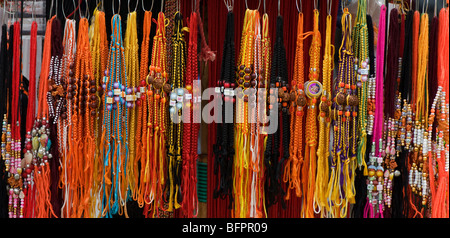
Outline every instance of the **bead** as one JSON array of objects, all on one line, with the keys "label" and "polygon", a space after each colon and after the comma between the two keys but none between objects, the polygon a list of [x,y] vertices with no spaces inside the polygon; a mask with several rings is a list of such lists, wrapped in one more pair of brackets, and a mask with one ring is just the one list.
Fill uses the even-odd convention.
[{"label": "bead", "polygon": [[173,91],[170,95],[170,100],[171,100],[175,101],[177,98],[177,97],[176,93],[173,93]]}]

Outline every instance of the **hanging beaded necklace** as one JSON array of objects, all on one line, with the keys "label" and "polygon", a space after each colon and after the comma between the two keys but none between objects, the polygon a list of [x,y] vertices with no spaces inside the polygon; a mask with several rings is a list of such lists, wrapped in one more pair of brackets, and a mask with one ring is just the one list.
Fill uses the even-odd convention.
[{"label": "hanging beaded necklace", "polygon": [[385,213],[390,215],[390,209],[392,202],[393,181],[395,169],[397,168],[397,163],[396,159],[399,155],[399,151],[397,147],[397,132],[399,128],[399,121],[401,114],[401,97],[398,93],[399,82],[399,78],[401,74],[401,49],[400,43],[402,35],[402,26],[401,21],[399,24],[399,17],[397,9],[393,9],[390,14],[388,53],[387,63],[389,66],[386,71],[385,105],[385,111],[387,123],[387,138],[385,138],[386,144],[385,160],[384,183],[384,201],[387,208]]},{"label": "hanging beaded necklace", "polygon": [[153,218],[161,215],[159,211],[164,205],[163,196],[163,189],[165,185],[166,165],[165,161],[166,155],[166,148],[165,144],[166,138],[166,111],[167,94],[172,90],[170,84],[167,83],[167,71],[165,17],[161,11],[158,15],[156,34],[154,38],[152,57],[149,75],[147,79],[149,86],[147,93],[149,104],[149,117],[147,126],[150,127],[150,136],[152,141],[151,145],[152,151],[150,166],[151,170],[150,175],[150,180],[152,183],[149,194],[149,202],[146,202],[146,206],[144,212],[147,217],[150,210]]},{"label": "hanging beaded necklace", "polygon": [[[267,136],[266,148],[264,154],[265,180],[265,192],[266,206],[269,207],[280,202],[283,209],[287,208],[284,199],[286,194],[282,186],[282,169],[284,161],[289,159],[289,123],[290,121],[288,113],[290,96],[288,92],[288,81],[286,55],[283,39],[283,19],[280,15],[277,17],[276,30],[276,37],[272,59],[272,63],[270,72],[269,109],[269,115],[274,115],[278,118],[278,122],[275,133]],[[272,106],[277,102],[278,108]],[[282,132],[283,137],[279,138]]]},{"label": "hanging beaded necklace", "polygon": [[333,159],[331,165],[331,171],[328,192],[331,210],[330,212],[332,217],[345,217],[348,207],[348,203],[351,198],[351,182],[349,169],[351,161],[350,152],[353,145],[350,136],[351,131],[357,130],[350,123],[351,119],[356,120],[356,108],[358,100],[356,94],[356,87],[354,73],[354,59],[352,42],[351,37],[351,25],[352,17],[345,7],[341,21],[343,32],[343,39],[340,47],[339,56],[339,66],[337,78],[338,82],[334,100],[334,109],[332,113],[334,121]]},{"label": "hanging beaded necklace", "polygon": [[184,91],[184,85],[183,81],[185,77],[186,59],[186,43],[183,34],[183,19],[181,13],[177,12],[174,18],[174,29],[172,37],[173,57],[171,73],[170,72],[171,77],[169,81],[173,90],[170,94],[169,109],[169,114],[172,119],[169,123],[168,134],[168,144],[169,148],[167,156],[168,158],[168,168],[169,182],[166,186],[165,197],[169,198],[167,211],[172,212],[174,208],[177,209],[181,207],[180,203],[182,202],[181,197],[181,170],[183,166],[182,153],[182,148],[184,151],[184,143],[182,134],[183,128],[181,121],[183,105]]},{"label": "hanging beaded necklace", "polygon": [[66,107],[62,107],[61,120],[58,124],[58,133],[60,138],[59,142],[62,165],[62,172],[60,178],[60,186],[63,190],[64,198],[64,202],[62,206],[62,217],[70,217],[70,211],[71,197],[68,173],[70,174],[69,164],[72,162],[70,147],[72,139],[69,135],[72,131],[72,117],[73,95],[75,79],[73,70],[75,66],[75,54],[76,50],[75,43],[76,31],[75,27],[76,23],[74,19],[66,19],[64,31],[63,44],[64,50],[62,66],[62,74],[65,79],[66,91],[65,93]]},{"label": "hanging beaded necklace", "polygon": [[[257,123],[261,126],[257,129],[259,129],[258,146],[259,154],[260,158],[264,159],[265,155],[266,142],[268,137],[267,132],[264,128],[267,124],[267,93],[269,90],[269,86],[271,71],[271,44],[269,34],[269,17],[267,13],[263,14],[262,37],[261,43],[262,45],[262,69],[261,71],[262,75],[258,75],[259,87],[258,91],[259,99],[265,103],[261,105],[258,100],[258,105],[262,107],[258,110],[258,119],[262,121]],[[264,214],[259,214],[258,213],[258,217],[262,217],[262,215],[267,218],[266,202],[265,196],[265,192],[263,189],[258,200],[262,207],[258,207],[258,212],[264,212]],[[261,161],[260,170],[261,187],[264,188],[266,179],[265,178],[265,162]]]},{"label": "hanging beaded necklace", "polygon": [[31,152],[32,148],[31,138],[32,140],[32,129],[35,118],[34,119],[35,112],[36,78],[36,45],[37,31],[38,25],[34,20],[31,25],[30,38],[30,58],[29,77],[28,98],[27,113],[26,126],[25,151],[21,162],[23,182],[24,186],[24,192],[25,198],[23,206],[23,211],[21,217],[25,217],[27,218],[32,217],[32,209],[34,205],[33,199],[35,195],[35,187],[33,182],[34,174],[32,160],[33,156]]},{"label": "hanging beaded necklace", "polygon": [[[326,20],[326,30],[323,65],[323,89],[319,106],[320,113],[319,116],[319,144],[317,152],[318,157],[317,160],[317,165],[316,184],[314,200],[315,200],[315,204],[314,209],[316,214],[317,214],[324,210],[328,206],[327,197],[327,192],[329,177],[329,169],[328,165],[329,155],[329,143],[330,137],[331,115],[330,110],[332,102],[331,79],[334,66],[334,46],[331,41],[332,17],[330,13],[331,9],[331,3],[327,2],[328,14]],[[322,216],[326,214],[325,212],[321,212]],[[316,212],[316,205],[318,209]]]},{"label": "hanging beaded necklace", "polygon": [[309,180],[301,182],[307,184],[307,188],[303,191],[307,193],[303,196],[306,198],[302,211],[303,216],[310,218],[314,217],[314,210],[313,205],[315,184],[316,166],[317,131],[317,99],[321,94],[323,89],[322,84],[318,81],[320,74],[319,63],[320,59],[321,35],[319,29],[319,10],[314,8],[314,18],[311,48],[309,52],[310,58],[309,81],[305,82],[305,93],[308,98],[307,103],[308,107],[307,111],[305,137],[306,142],[305,155],[305,162],[308,169],[307,171]]},{"label": "hanging beaded necklace", "polygon": [[102,101],[103,95],[103,89],[102,84],[103,80],[103,76],[107,66],[107,61],[108,45],[106,31],[105,13],[95,8],[94,14],[93,33],[91,44],[92,63],[93,73],[93,77],[95,81],[95,90],[92,84],[89,92],[98,99],[92,100],[91,107],[94,119],[93,124],[95,143],[95,152],[93,174],[93,194],[94,198],[91,208],[90,217],[101,218],[101,201],[102,199],[101,190],[103,171],[103,164],[101,152],[102,126],[103,111],[100,109],[104,106]]},{"label": "hanging beaded necklace", "polygon": [[[449,217],[448,209],[449,203],[448,189],[449,175],[449,124],[448,83],[445,79],[448,78],[449,73],[448,60],[449,49],[448,32],[448,27],[449,23],[448,16],[448,7],[440,10],[439,14],[438,45],[444,52],[438,56],[438,70],[437,74],[438,84],[438,92],[434,101],[433,102],[428,124],[428,130],[429,144],[431,144],[431,135],[430,126],[437,115],[438,125],[436,129],[436,142],[433,142],[435,149],[434,155],[435,153],[436,166],[432,166],[432,160],[430,155],[430,160],[429,171],[431,199],[427,198],[431,203],[432,212],[431,217],[436,218],[440,218]],[[438,174],[438,178],[434,182],[434,176],[433,172]],[[440,104],[437,98],[440,96],[441,98]],[[440,110],[436,109],[440,106]],[[431,154],[431,147],[429,154]]]},{"label": "hanging beaded necklace", "polygon": [[[61,120],[61,116],[62,112],[66,111],[65,90],[66,87],[62,72],[63,55],[63,51],[61,26],[61,22],[59,19],[55,19],[52,23],[52,35],[53,37],[51,45],[51,55],[48,79],[47,86],[48,86],[46,96],[49,115],[49,139],[54,142],[51,151],[53,158],[50,163],[51,176],[50,177],[51,203],[56,214],[60,217],[58,184],[60,177],[58,168],[60,161],[61,150],[58,142],[62,142],[58,135],[58,125]],[[55,181],[55,179],[59,180]]]},{"label": "hanging beaded necklace", "polygon": [[356,19],[356,24],[352,33],[355,57],[355,68],[357,79],[357,83],[359,103],[357,104],[358,108],[358,118],[355,117],[353,123],[357,120],[358,136],[353,132],[352,141],[353,141],[352,145],[357,147],[357,152],[353,146],[351,153],[352,157],[356,156],[359,169],[364,165],[364,174],[367,175],[367,170],[365,162],[367,141],[367,131],[368,109],[368,83],[370,66],[369,63],[368,43],[367,10],[366,1],[360,0],[362,1],[358,1],[358,11]]},{"label": "hanging beaded necklace", "polygon": [[297,31],[296,48],[294,68],[294,73],[290,95],[292,103],[290,108],[291,114],[291,134],[293,137],[290,141],[290,159],[286,162],[284,178],[284,182],[289,184],[287,192],[286,198],[290,198],[290,190],[295,188],[295,193],[298,198],[302,196],[301,179],[300,175],[303,162],[303,124],[304,108],[306,105],[306,97],[304,93],[304,39],[311,33],[303,33],[303,13],[299,11],[298,18]]},{"label": "hanging beaded necklace", "polygon": [[[258,88],[263,88],[264,82],[263,80],[265,76],[263,58],[262,38],[260,18],[258,13],[255,26],[254,59],[253,69],[257,76],[251,82],[251,89],[255,91],[249,95],[250,133],[250,164],[251,170],[250,209],[249,213],[250,217],[262,217],[264,210],[264,201],[263,196],[264,192],[263,179],[263,158],[264,145],[261,141],[262,136],[260,115],[265,113],[259,102],[263,98]],[[267,20],[267,14],[266,16],[266,22]]]},{"label": "hanging beaded necklace", "polygon": [[10,106],[11,113],[9,118],[11,123],[7,127],[7,153],[4,158],[9,158],[6,163],[6,170],[8,173],[8,182],[9,186],[8,190],[9,194],[8,212],[9,218],[22,218],[23,216],[24,197],[21,161],[21,149],[20,126],[21,117],[19,111],[19,95],[20,73],[20,48],[21,44],[20,39],[20,24],[17,20],[12,27],[13,29],[13,35],[9,36],[13,39],[13,43],[11,46],[13,50],[11,95],[11,101]]},{"label": "hanging beaded necklace", "polygon": [[[383,114],[383,100],[376,100],[376,104],[374,108],[373,136],[371,150],[369,158],[367,190],[367,199],[365,211],[368,209],[370,218],[383,216],[384,203],[383,202],[383,177],[384,173],[383,160],[383,153],[384,151],[382,145],[383,123],[384,119]],[[383,97],[384,73],[383,74],[384,66],[385,31],[386,11],[386,7],[383,5],[380,10],[380,14],[376,60],[376,73],[375,98]],[[367,217],[367,212],[365,212],[363,217]]]},{"label": "hanging beaded necklace", "polygon": [[127,137],[129,152],[128,150],[129,161],[127,161],[126,173],[127,175],[127,186],[131,194],[127,194],[127,198],[134,197],[137,192],[138,180],[138,169],[136,157],[136,135],[137,113],[139,109],[136,104],[137,98],[139,97],[137,88],[139,81],[139,61],[138,54],[139,48],[137,36],[137,25],[136,21],[137,15],[136,10],[128,14],[127,23],[127,28],[125,34],[124,44],[125,48],[125,59],[127,78],[128,79],[126,91],[126,106],[130,112],[128,116],[129,132],[128,139]]},{"label": "hanging beaded necklace", "polygon": [[147,127],[148,119],[149,103],[148,102],[147,89],[148,85],[147,82],[149,59],[150,37],[152,13],[153,12],[145,10],[143,28],[143,38],[141,46],[140,75],[140,83],[139,92],[141,96],[136,103],[139,107],[138,114],[138,122],[137,133],[136,148],[142,148],[137,150],[137,160],[140,161],[140,180],[137,200],[140,208],[144,207],[145,202],[144,198],[150,195],[146,193],[149,185],[149,161],[150,155],[148,146],[149,144],[149,127]]},{"label": "hanging beaded necklace", "polygon": [[98,99],[95,94],[96,90],[95,80],[93,76],[92,60],[88,35],[89,24],[87,19],[83,17],[80,21],[78,33],[76,59],[72,73],[76,81],[71,85],[69,92],[71,92],[73,98],[72,103],[72,125],[73,147],[69,148],[72,152],[72,167],[73,169],[72,174],[76,179],[71,183],[73,187],[73,203],[77,204],[76,209],[72,211],[71,216],[80,217],[89,215],[89,205],[88,203],[91,191],[95,152],[94,125],[96,105],[98,105]]},{"label": "hanging beaded necklace", "polygon": [[[234,115],[226,114],[225,107],[222,107],[222,123],[217,123],[216,142],[214,149],[215,156],[214,165],[214,174],[220,178],[214,191],[214,198],[229,199],[229,208],[231,208],[233,203],[232,187],[233,185],[232,176],[233,160],[235,152],[234,133],[234,124],[229,122],[228,118],[234,119]],[[234,13],[230,9],[227,15],[227,22],[225,35],[221,71],[221,75],[217,82],[218,88],[216,89],[224,99],[225,102],[230,103],[231,101],[233,108],[233,113],[235,110],[235,105],[236,101],[233,95],[225,95],[225,92],[234,92],[236,85],[234,81],[236,72],[235,65],[234,22]],[[223,85],[224,89],[222,93],[219,87]]]},{"label": "hanging beaded necklace", "polygon": [[[46,97],[48,90],[48,82],[51,54],[53,21],[56,16],[54,16],[47,21],[44,45],[43,50],[43,55],[41,65],[41,71],[39,79],[37,119],[35,121],[32,131],[32,149],[34,169],[34,180],[36,189],[35,194],[36,194],[34,212],[36,218],[48,218],[52,215],[55,217],[50,201],[51,192],[50,191],[50,170],[48,160],[52,158],[52,154],[48,153],[47,145],[49,136],[48,123],[48,106]],[[40,141],[42,137],[42,142]]]},{"label": "hanging beaded necklace", "polygon": [[235,132],[236,152],[234,160],[233,172],[234,182],[234,196],[236,199],[232,214],[235,217],[248,217],[250,210],[248,206],[250,203],[250,172],[249,167],[250,163],[249,156],[250,156],[249,125],[248,107],[249,97],[248,93],[251,86],[250,82],[255,80],[257,74],[252,74],[253,70],[250,66],[254,64],[254,59],[252,55],[254,48],[255,25],[259,14],[256,10],[247,9],[245,13],[244,24],[241,41],[241,50],[239,58],[239,64],[237,84],[242,90],[237,96],[239,100],[237,100],[236,111],[237,124],[235,126]]},{"label": "hanging beaded necklace", "polygon": [[183,195],[183,202],[182,207],[183,215],[188,218],[195,218],[198,214],[197,181],[197,165],[198,155],[197,151],[198,145],[198,137],[200,126],[197,122],[198,118],[198,113],[196,109],[194,113],[194,105],[198,106],[199,102],[195,100],[193,104],[192,96],[198,93],[193,91],[194,80],[198,80],[199,76],[198,69],[198,17],[197,13],[193,11],[190,16],[189,29],[189,44],[188,49],[185,86],[187,91],[185,95],[185,102],[184,106],[188,107],[189,115],[183,115],[183,136],[182,140],[184,145],[182,153],[183,155],[182,159],[183,164],[182,171],[182,183],[181,187],[184,188]]},{"label": "hanging beaded necklace", "polygon": [[[428,105],[428,94],[424,88],[428,88],[427,83],[427,72],[426,67],[428,59],[428,47],[422,47],[428,44],[428,14],[424,13],[421,17],[420,22],[420,27],[418,45],[419,46],[418,53],[418,61],[416,89],[415,116],[415,125],[413,138],[414,152],[412,160],[412,165],[410,171],[411,176],[410,177],[411,185],[413,194],[412,197],[422,197],[423,183],[426,183],[426,177],[423,176],[424,162],[427,158],[426,156],[424,161],[423,152],[427,151],[427,146],[423,147],[424,137],[427,134],[425,126],[426,119],[428,118]],[[420,212],[417,209],[414,216],[418,215],[423,218],[423,209]],[[421,203],[416,206],[420,207]],[[413,210],[416,207],[414,204]]]},{"label": "hanging beaded necklace", "polygon": [[[11,157],[6,157],[7,149],[7,135],[8,115],[9,99],[9,90],[10,86],[6,79],[7,79],[7,72],[10,64],[7,64],[8,60],[8,49],[7,28],[6,24],[2,24],[2,30],[0,56],[0,93],[5,96],[0,97],[0,115],[3,115],[2,126],[1,149],[1,153],[0,168],[2,171],[6,171],[6,162]],[[0,198],[1,202],[0,207],[0,218],[6,218],[9,216],[8,211],[8,199],[9,192],[7,189],[7,184],[8,184],[6,175],[0,178]],[[10,146],[8,149],[10,150]]]},{"label": "hanging beaded necklace", "polygon": [[105,92],[104,101],[106,106],[104,112],[104,132],[106,129],[105,142],[107,147],[106,154],[103,160],[105,168],[103,184],[104,188],[103,203],[103,210],[102,215],[108,217],[115,214],[123,212],[123,207],[125,204],[127,186],[126,173],[126,158],[128,154],[127,145],[125,141],[128,137],[127,122],[128,116],[126,106],[126,93],[127,77],[122,37],[121,20],[120,15],[115,14],[112,19],[112,32],[110,48],[109,64],[104,79],[104,87]]}]

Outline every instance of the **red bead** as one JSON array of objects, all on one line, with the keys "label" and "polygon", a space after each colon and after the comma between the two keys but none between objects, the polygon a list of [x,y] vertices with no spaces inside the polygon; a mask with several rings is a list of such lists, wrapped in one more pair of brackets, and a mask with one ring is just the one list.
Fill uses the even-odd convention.
[{"label": "red bead", "polygon": [[141,105],[141,101],[139,100],[136,101],[136,106],[140,106]]},{"label": "red bead", "polygon": [[140,85],[141,87],[145,87],[146,83],[146,81],[145,80],[141,80]]},{"label": "red bead", "polygon": [[230,83],[226,82],[227,83],[224,83],[225,88],[230,88]]}]

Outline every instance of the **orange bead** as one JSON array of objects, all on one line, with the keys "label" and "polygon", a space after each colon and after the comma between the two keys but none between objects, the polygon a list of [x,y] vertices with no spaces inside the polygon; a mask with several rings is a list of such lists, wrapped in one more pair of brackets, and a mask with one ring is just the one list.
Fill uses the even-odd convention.
[{"label": "orange bead", "polygon": [[369,111],[369,115],[373,115],[373,111]]},{"label": "orange bead", "polygon": [[357,112],[353,112],[353,117],[357,117]]},{"label": "orange bead", "polygon": [[186,88],[189,92],[190,91],[192,90],[192,85],[187,85]]},{"label": "orange bead", "polygon": [[345,88],[348,89],[350,89],[350,84],[345,84]]},{"label": "orange bead", "polygon": [[356,89],[356,85],[351,85],[351,89],[354,90]]},{"label": "orange bead", "polygon": [[161,102],[164,103],[166,102],[166,98],[164,96],[162,99],[161,97]]},{"label": "orange bead", "polygon": [[315,98],[313,98],[312,101],[313,104],[317,103],[317,99]]},{"label": "orange bead", "polygon": [[346,111],[345,115],[346,117],[350,117],[350,111]]},{"label": "orange bead", "polygon": [[158,94],[156,94],[155,97],[156,100],[159,100],[160,99],[160,95]]},{"label": "orange bead", "polygon": [[338,113],[339,115],[343,115],[343,111],[339,111]]},{"label": "orange bead", "polygon": [[344,82],[340,82],[339,85],[339,87],[344,88],[345,84]]},{"label": "orange bead", "polygon": [[325,117],[326,115],[326,113],[325,112],[321,112],[320,115],[320,117]]}]

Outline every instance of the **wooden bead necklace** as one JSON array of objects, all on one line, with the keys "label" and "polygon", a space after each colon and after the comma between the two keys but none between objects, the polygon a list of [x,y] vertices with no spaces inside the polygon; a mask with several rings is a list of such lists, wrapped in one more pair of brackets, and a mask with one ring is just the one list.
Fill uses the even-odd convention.
[{"label": "wooden bead necklace", "polygon": [[153,49],[149,75],[147,79],[149,84],[149,88],[147,92],[148,100],[153,102],[148,104],[150,109],[148,122],[147,126],[151,128],[149,136],[152,137],[152,146],[150,168],[152,168],[150,175],[152,185],[149,193],[149,197],[145,198],[146,202],[144,213],[147,217],[150,212],[152,217],[157,217],[161,214],[160,210],[164,210],[163,191],[166,179],[165,176],[167,171],[166,156],[166,147],[165,143],[166,139],[166,116],[167,94],[172,90],[170,84],[167,83],[167,73],[166,36],[165,25],[166,23],[164,13],[160,12],[158,16],[156,34],[153,43]]},{"label": "wooden bead necklace", "polygon": [[337,78],[338,82],[333,105],[334,109],[332,115],[334,122],[333,160],[331,164],[331,172],[328,193],[331,209],[330,213],[331,217],[345,217],[347,210],[351,194],[348,192],[351,191],[349,169],[351,160],[350,155],[350,150],[352,147],[352,142],[349,134],[354,128],[349,124],[352,118],[356,120],[355,115],[351,113],[357,105],[358,100],[356,96],[356,90],[354,64],[354,58],[351,37],[351,23],[352,19],[348,9],[344,9],[343,15],[341,21],[343,32],[343,38],[339,52],[339,66]]},{"label": "wooden bead necklace", "polygon": [[250,210],[248,206],[250,203],[250,182],[251,178],[249,166],[250,166],[250,148],[249,131],[248,109],[249,95],[247,95],[251,86],[251,81],[255,81],[256,77],[254,73],[251,77],[253,71],[252,66],[255,60],[252,56],[252,52],[254,52],[255,30],[256,21],[259,20],[259,13],[255,10],[247,9],[245,13],[244,24],[241,41],[241,50],[239,58],[239,64],[237,84],[242,90],[237,96],[238,98],[236,106],[236,115],[237,123],[235,127],[235,143],[236,152],[233,165],[234,189],[235,205],[232,212],[232,217],[249,217]]},{"label": "wooden bead necklace", "polygon": [[88,35],[89,22],[85,17],[80,20],[78,33],[76,58],[75,63],[68,76],[74,75],[69,91],[72,95],[72,123],[73,125],[71,134],[73,138],[71,150],[72,154],[71,160],[72,170],[71,175],[76,179],[70,184],[73,191],[73,204],[76,204],[70,214],[71,217],[85,217],[89,216],[89,200],[92,184],[95,150],[94,128],[95,113],[95,105],[98,99],[95,94],[96,87],[92,69],[92,60]]}]

